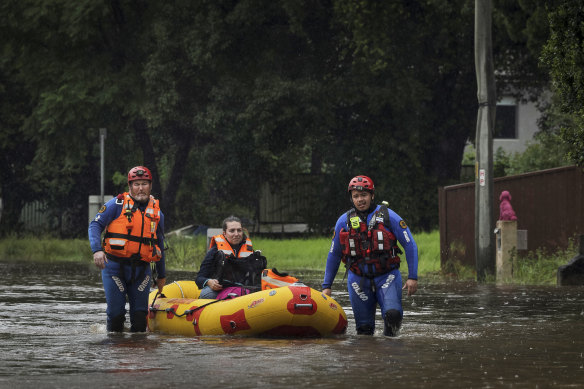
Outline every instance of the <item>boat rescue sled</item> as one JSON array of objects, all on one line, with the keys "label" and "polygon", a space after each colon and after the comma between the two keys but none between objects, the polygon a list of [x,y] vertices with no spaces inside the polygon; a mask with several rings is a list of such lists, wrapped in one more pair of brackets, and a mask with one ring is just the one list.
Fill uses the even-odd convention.
[{"label": "boat rescue sled", "polygon": [[150,293],[149,304],[148,327],[150,331],[188,336],[217,335],[225,334],[243,336],[294,337],[322,337],[345,333],[347,328],[347,317],[342,307],[332,298],[301,283],[264,290],[224,300],[198,299],[200,291],[194,281],[177,281],[164,287],[162,296],[155,290]]}]

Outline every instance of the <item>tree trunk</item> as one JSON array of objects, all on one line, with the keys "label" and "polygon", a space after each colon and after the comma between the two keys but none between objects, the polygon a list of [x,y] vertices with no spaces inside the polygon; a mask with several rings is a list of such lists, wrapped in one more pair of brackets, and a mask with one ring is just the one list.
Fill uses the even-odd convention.
[{"label": "tree trunk", "polygon": [[21,212],[25,202],[14,192],[10,193],[10,189],[6,190],[6,186],[3,181],[2,190],[3,195],[2,198],[2,208],[0,218],[0,237],[4,237],[8,235],[12,232],[18,231],[20,226],[18,224]]},{"label": "tree trunk", "polygon": [[136,119],[133,124],[137,143],[141,146],[143,154],[143,165],[150,169],[153,176],[153,193],[162,203],[162,195],[163,191],[161,187],[160,177],[158,171],[155,155],[151,139],[148,133],[147,125],[145,119]]},{"label": "tree trunk", "polygon": [[174,134],[178,147],[176,151],[173,165],[167,187],[164,193],[164,202],[162,203],[164,206],[166,219],[164,224],[177,227],[176,222],[172,216],[179,210],[174,206],[176,203],[176,198],[181,181],[182,182],[187,164],[188,155],[190,153],[194,130],[189,129],[176,126],[174,129]]},{"label": "tree trunk", "polygon": [[26,142],[21,142],[13,147],[7,147],[1,150],[0,161],[0,184],[2,203],[2,208],[0,216],[0,236],[4,236],[17,231],[21,228],[18,223],[22,209],[27,202],[33,200],[35,195],[26,180],[26,168],[33,159],[36,146],[31,141]]}]

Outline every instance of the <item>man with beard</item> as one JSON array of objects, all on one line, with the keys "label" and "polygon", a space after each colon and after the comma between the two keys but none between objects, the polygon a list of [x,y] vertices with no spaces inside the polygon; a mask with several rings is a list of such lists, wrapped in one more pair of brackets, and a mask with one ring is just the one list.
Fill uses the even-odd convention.
[{"label": "man with beard", "polygon": [[[121,194],[105,203],[90,224],[88,232],[95,265],[100,269],[107,302],[107,331],[122,332],[124,328],[126,295],[129,299],[131,332],[145,332],[147,326],[148,300],[152,278],[150,263],[155,263],[158,276],[156,283],[161,294],[165,281],[164,226],[164,216],[160,210],[159,201],[151,196],[152,184],[152,175],[149,169],[143,166],[138,166],[131,169],[128,174],[129,191]],[[105,228],[103,246],[100,238]]]}]

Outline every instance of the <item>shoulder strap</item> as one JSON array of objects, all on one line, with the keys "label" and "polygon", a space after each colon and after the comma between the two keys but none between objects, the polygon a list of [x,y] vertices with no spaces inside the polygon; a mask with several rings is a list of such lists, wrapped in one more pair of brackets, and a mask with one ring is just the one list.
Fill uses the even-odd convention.
[{"label": "shoulder strap", "polygon": [[388,208],[386,204],[382,204],[379,210],[381,214],[382,212],[383,218],[383,222],[385,227],[390,228],[389,222],[390,223],[389,217],[389,213]]},{"label": "shoulder strap", "polygon": [[355,208],[350,208],[346,213],[346,221],[348,225],[349,223],[350,218],[356,215],[356,213]]},{"label": "shoulder strap", "polygon": [[125,194],[119,194],[114,198],[116,199],[115,203],[119,205],[122,205],[124,201],[125,197]]},{"label": "shoulder strap", "polygon": [[368,229],[371,230],[375,228],[378,224],[383,224],[386,228],[390,228],[389,223],[389,214],[387,205],[383,204],[380,207],[372,216],[368,224]]},{"label": "shoulder strap", "polygon": [[357,216],[357,214],[355,208],[351,208],[346,214],[346,219],[347,231],[348,231],[352,228],[351,224],[351,220],[352,218]]}]

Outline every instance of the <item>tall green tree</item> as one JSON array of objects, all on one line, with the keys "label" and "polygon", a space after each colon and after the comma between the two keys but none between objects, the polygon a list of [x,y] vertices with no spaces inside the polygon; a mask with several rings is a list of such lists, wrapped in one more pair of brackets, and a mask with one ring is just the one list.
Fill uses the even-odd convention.
[{"label": "tall green tree", "polygon": [[[219,222],[229,211],[258,220],[259,189],[265,182],[282,191],[300,176],[311,189],[305,196],[305,218],[316,228],[331,227],[340,210],[350,205],[345,194],[347,181],[356,174],[370,174],[378,185],[378,200],[388,200],[415,228],[434,228],[437,224],[437,186],[457,181],[465,141],[474,135],[476,95],[472,42],[473,4],[464,1],[428,0],[380,2],[336,0],[210,0],[159,2],[121,0],[64,2],[57,0],[8,0],[0,4],[4,58],[1,70],[7,93],[22,97],[2,106],[11,136],[3,138],[2,149],[24,155],[10,185],[33,183],[33,197],[49,200],[52,211],[78,223],[62,230],[85,234],[87,195],[98,193],[98,128],[107,128],[106,151],[106,194],[125,190],[125,173],[132,166],[143,162],[154,171],[156,196],[161,197],[169,228],[193,222],[208,224]],[[16,137],[29,140],[30,148],[22,152],[10,140]]]},{"label": "tall green tree", "polygon": [[543,62],[549,68],[554,87],[553,91],[558,97],[556,105],[559,111],[565,115],[561,124],[560,136],[567,147],[569,156],[580,166],[584,166],[584,56],[582,55],[584,46],[584,8],[580,2],[567,0],[550,7],[549,17],[551,34],[543,52]]},{"label": "tall green tree", "polygon": [[371,162],[373,172],[381,178],[381,186],[392,204],[415,226],[426,229],[437,226],[437,186],[454,182],[460,173],[460,164],[465,144],[474,131],[476,90],[472,44],[473,4],[463,1],[451,2],[429,1],[390,2],[336,1],[335,5],[340,19],[350,29],[352,48],[348,53],[352,58],[355,67],[365,79],[363,91],[367,101],[359,120],[367,120],[362,126],[373,127],[372,140],[374,144]]},{"label": "tall green tree", "polygon": [[[20,2],[7,1],[2,4],[5,32],[4,47],[13,53],[12,70],[14,76],[31,96],[31,112],[19,124],[18,131],[36,145],[28,179],[36,181],[38,196],[49,202],[49,207],[60,220],[74,221],[60,228],[66,235],[69,230],[78,235],[85,230],[87,219],[87,194],[99,193],[97,133],[99,128],[108,128],[106,173],[111,177],[115,171],[124,174],[131,167],[138,164],[148,165],[154,171],[155,189],[163,200],[166,193],[161,189],[158,162],[162,148],[155,148],[152,136],[153,130],[145,117],[146,85],[143,75],[144,64],[150,54],[152,38],[150,29],[153,16],[158,12],[145,2],[113,1],[102,2],[82,1],[73,3],[57,1],[38,2],[33,0]],[[183,134],[171,127],[164,138],[171,144],[182,144]],[[172,181],[181,181],[180,168],[183,162],[179,160],[170,178],[169,197],[174,197]],[[106,194],[125,189],[106,180]]]},{"label": "tall green tree", "polygon": [[63,226],[63,231],[74,230],[78,233],[87,222],[87,188],[97,188],[99,181],[97,171],[91,163],[93,146],[97,138],[97,127],[117,128],[111,123],[116,123],[121,111],[112,106],[112,102],[120,97],[121,85],[104,69],[119,68],[120,56],[108,56],[107,47],[113,42],[101,32],[106,30],[104,20],[114,11],[103,4],[87,1],[73,4],[57,1],[40,2],[32,1],[15,2],[7,1],[2,3],[2,15],[5,31],[3,48],[12,54],[10,69],[14,80],[19,83],[30,97],[30,112],[13,126],[23,139],[29,139],[34,148],[34,156],[27,166],[27,175],[21,181],[33,181],[37,198],[48,202],[50,210],[57,216],[59,221],[70,220],[73,224]]},{"label": "tall green tree", "polygon": [[518,99],[536,101],[541,100],[543,94],[549,87],[549,75],[546,69],[540,66],[540,59],[544,45],[549,37],[548,7],[549,1],[545,0],[493,0],[493,49],[496,66],[498,94],[515,95]]},{"label": "tall green tree", "polygon": [[2,209],[0,221],[0,237],[20,228],[18,224],[21,210],[26,202],[34,200],[34,181],[26,179],[29,172],[27,168],[34,157],[35,143],[23,135],[19,130],[20,124],[29,113],[31,108],[29,102],[30,97],[22,85],[13,81],[13,76],[7,62],[13,59],[9,53],[4,51],[0,65],[0,101],[4,101],[0,106],[0,193],[2,200]]},{"label": "tall green tree", "polygon": [[[246,1],[234,2],[201,1],[180,3],[180,7],[167,7],[155,30],[159,41],[156,46],[160,54],[153,55],[146,68],[152,70],[148,77],[153,96],[161,96],[152,103],[151,113],[159,125],[173,120],[191,128],[189,133],[193,146],[186,165],[189,182],[197,183],[198,191],[185,184],[179,191],[180,204],[188,203],[195,211],[191,216],[206,223],[212,217],[217,223],[225,203],[248,209],[248,217],[257,218],[259,192],[263,182],[271,182],[276,188],[295,175],[309,172],[320,173],[323,168],[317,166],[329,143],[327,138],[336,124],[330,102],[335,93],[327,79],[338,64],[336,51],[338,38],[330,27],[332,12],[329,2],[265,1]],[[175,67],[167,67],[165,63],[170,57]],[[194,16],[194,21],[177,22]]]}]

